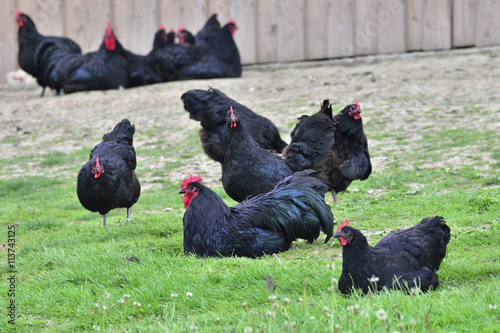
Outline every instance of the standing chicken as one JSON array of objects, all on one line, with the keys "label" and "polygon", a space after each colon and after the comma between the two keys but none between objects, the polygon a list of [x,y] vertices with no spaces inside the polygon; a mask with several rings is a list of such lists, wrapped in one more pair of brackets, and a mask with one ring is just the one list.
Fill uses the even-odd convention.
[{"label": "standing chicken", "polygon": [[446,254],[446,247],[450,239],[450,229],[440,216],[425,218],[416,226],[389,234],[382,239],[373,247],[369,246],[366,237],[358,230],[348,226],[347,220],[340,225],[333,237],[338,238],[340,243],[343,247],[342,256],[343,260],[342,271],[338,286],[341,293],[346,294],[360,288],[365,294],[370,290],[379,290],[383,288],[408,290],[412,288],[418,288],[424,292],[432,288],[438,288],[438,276],[436,272]]},{"label": "standing chicken", "polygon": [[81,54],[81,49],[75,42],[70,39],[62,37],[43,36],[38,32],[34,23],[30,17],[19,10],[16,13],[16,21],[19,28],[18,31],[18,42],[19,46],[18,59],[19,65],[24,71],[37,78],[38,83],[43,87],[41,95],[43,97],[46,85],[44,76],[40,76],[40,70],[37,70],[35,59],[35,54],[41,42],[49,42],[52,47],[52,50],[57,49],[69,53]]},{"label": "standing chicken", "polygon": [[236,256],[256,257],[288,250],[296,238],[306,239],[310,242],[318,238],[321,230],[327,235],[325,242],[329,240],[333,232],[334,222],[330,208],[324,201],[324,195],[328,190],[327,186],[319,180],[308,175],[311,171],[304,171],[287,178],[278,184],[275,189],[269,192],[252,198],[232,208],[228,207],[216,193],[202,184],[199,176],[186,178],[182,183],[180,193],[184,193],[183,200],[186,210],[183,218],[184,234],[184,250],[186,254],[190,253],[202,256]]},{"label": "standing chicken", "polygon": [[367,140],[363,130],[362,120],[360,116],[361,110],[357,100],[352,104],[347,106],[332,118],[332,110],[329,101],[325,100],[320,111],[314,115],[299,117],[300,121],[292,131],[290,144],[283,151],[284,158],[295,171],[311,168],[322,172],[321,178],[328,184],[332,192],[335,204],[337,204],[336,193],[346,190],[353,180],[364,180],[368,178],[372,169]]},{"label": "standing chicken", "polygon": [[236,114],[231,106],[227,115],[225,137],[226,152],[222,169],[222,180],[224,188],[227,194],[236,201],[241,202],[247,198],[255,195],[271,191],[279,181],[293,174],[293,172],[289,165],[280,158],[282,157],[260,147],[249,134],[244,123],[240,121],[237,112]]},{"label": "standing chicken", "polygon": [[65,94],[68,94],[81,91],[117,89],[121,87],[126,88],[128,84],[130,76],[130,66],[126,52],[116,37],[108,21],[106,32],[102,43],[98,51],[89,53],[84,55],[69,55],[60,59],[55,69],[56,75],[61,82]]},{"label": "standing chicken", "polygon": [[103,138],[103,142],[95,146],[90,155],[90,159],[80,170],[78,174],[77,185],[77,195],[82,205],[87,209],[94,212],[98,212],[103,215],[103,224],[105,228],[107,224],[106,220],[108,212],[114,208],[123,207],[127,208],[127,220],[130,220],[130,207],[137,202],[140,195],[140,185],[135,173],[136,163],[136,156],[133,144],[133,135],[135,131],[135,127],[130,124],[129,120],[124,119],[109,133],[104,134]]},{"label": "standing chicken", "polygon": [[214,88],[206,90],[190,90],[184,93],[181,97],[185,110],[190,113],[190,118],[195,120],[200,121],[202,127],[200,130],[200,138],[204,152],[213,160],[223,163],[226,150],[225,141],[226,119],[227,114],[231,106],[238,111],[240,122],[246,127],[252,138],[259,146],[265,149],[279,153],[285,148],[286,144],[282,139],[277,128],[269,119],[257,114],[248,108],[231,99],[219,90]]}]

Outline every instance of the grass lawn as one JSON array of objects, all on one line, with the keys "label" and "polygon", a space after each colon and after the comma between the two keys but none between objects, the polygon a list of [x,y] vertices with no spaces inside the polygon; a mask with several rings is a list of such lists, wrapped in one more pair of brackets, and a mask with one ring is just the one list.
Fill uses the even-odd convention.
[{"label": "grass lawn", "polygon": [[[353,182],[347,191],[338,195],[339,205],[334,206],[330,194],[327,198],[337,224],[348,218],[353,226],[363,231],[372,245],[388,233],[417,224],[423,217],[443,216],[452,230],[448,251],[439,271],[440,285],[436,291],[414,295],[392,291],[368,295],[342,296],[335,285],[341,273],[341,247],[334,238],[324,245],[324,235],[311,244],[297,240],[290,251],[257,259],[240,258],[202,259],[183,254],[182,216],[185,210],[178,191],[181,179],[173,180],[168,177],[186,164],[210,163],[200,148],[196,124],[180,109],[174,114],[194,124],[176,129],[183,137],[172,145],[160,138],[164,127],[152,125],[145,129],[138,127],[135,137],[138,165],[137,173],[144,187],[139,200],[132,208],[132,222],[125,222],[126,209],[110,211],[107,228],[103,228],[101,215],[87,211],[80,204],[76,195],[76,174],[103,133],[110,130],[121,118],[108,116],[112,125],[96,130],[79,145],[61,151],[53,148],[62,137],[56,137],[43,144],[44,152],[25,154],[21,143],[16,156],[0,157],[0,218],[2,230],[0,331],[39,332],[418,332],[500,332],[500,138],[497,130],[473,124],[479,112],[472,107],[440,101],[417,109],[413,100],[407,101],[402,98],[373,101],[362,113],[374,168],[369,180]],[[315,106],[297,96],[295,115],[314,112],[324,96],[318,96]],[[218,179],[212,179],[211,187],[230,205],[236,205],[224,192]],[[14,325],[9,324],[8,309],[11,299],[15,299],[17,317]],[[397,120],[388,116],[386,106],[395,102],[407,107],[397,107]],[[0,141],[7,148],[23,142],[13,136]],[[7,295],[11,285],[7,278],[13,275],[15,279],[15,298]],[[8,264],[8,251],[15,251],[14,274]],[[490,113],[493,122],[499,122],[498,102]],[[56,123],[61,120],[52,112],[45,121]],[[160,155],[163,162],[160,168],[150,166]],[[15,231],[14,241],[8,241],[8,230]],[[197,172],[185,167],[184,176]],[[70,104],[72,95],[59,98]],[[266,100],[272,109],[273,100]]]}]

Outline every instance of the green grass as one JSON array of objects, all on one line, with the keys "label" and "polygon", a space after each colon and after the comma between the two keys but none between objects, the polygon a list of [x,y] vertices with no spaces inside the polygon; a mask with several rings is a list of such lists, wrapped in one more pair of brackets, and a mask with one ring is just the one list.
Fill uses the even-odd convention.
[{"label": "green grass", "polygon": [[[285,331],[308,332],[500,332],[500,326],[500,274],[500,178],[498,172],[498,141],[491,130],[469,130],[466,123],[453,129],[428,127],[417,142],[410,143],[407,134],[393,130],[387,122],[374,120],[365,129],[373,158],[380,161],[367,181],[353,183],[346,192],[338,195],[339,205],[331,208],[336,221],[349,219],[353,225],[365,232],[371,245],[390,232],[416,224],[424,217],[439,215],[445,218],[452,230],[448,251],[439,272],[441,286],[436,291],[425,294],[409,295],[394,291],[377,294],[342,296],[334,285],[341,274],[341,248],[335,240],[324,245],[324,236],[312,244],[297,241],[290,251],[257,259],[239,258],[203,259],[183,255],[182,217],[185,210],[178,192],[179,183],[167,180],[168,173],[186,163],[199,160],[202,153],[196,131],[189,132],[182,144],[173,145],[155,138],[165,129],[155,128],[141,132],[136,141],[149,142],[137,148],[139,158],[138,175],[151,174],[155,188],[143,191],[139,200],[132,208],[132,222],[125,222],[125,208],[110,212],[107,229],[102,228],[102,217],[81,207],[75,192],[76,174],[92,147],[66,153],[51,151],[33,157],[19,156],[13,159],[0,159],[0,199],[2,203],[0,218],[3,226],[2,277],[8,275],[6,238],[8,226],[16,226],[16,303],[19,316],[15,326],[18,332],[77,332],[90,331],[113,332],[281,332]],[[473,152],[469,164],[446,164],[451,147]],[[0,332],[9,330],[5,309],[10,299],[6,296],[7,280],[2,278],[2,310]],[[37,167],[37,176],[9,177],[9,171],[29,168]],[[412,110],[415,117],[433,118],[445,111],[432,109],[421,115]],[[149,170],[149,166],[159,155],[167,159],[160,169]],[[219,186],[214,188],[230,206],[235,204]],[[271,276],[276,286],[273,291],[266,288],[266,276]],[[384,139],[390,139],[391,147],[386,147]]]}]

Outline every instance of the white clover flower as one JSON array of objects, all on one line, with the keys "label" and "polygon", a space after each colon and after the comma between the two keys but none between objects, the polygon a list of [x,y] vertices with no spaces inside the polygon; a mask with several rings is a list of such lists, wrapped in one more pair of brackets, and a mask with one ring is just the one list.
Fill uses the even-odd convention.
[{"label": "white clover flower", "polygon": [[302,303],[305,301],[303,299],[299,297],[297,300],[298,303]]},{"label": "white clover flower", "polygon": [[106,291],[103,296],[105,299],[109,298],[110,296]]},{"label": "white clover flower", "polygon": [[136,301],[134,301],[133,304],[135,308],[137,308],[141,306],[141,303],[140,303]]},{"label": "white clover flower", "polygon": [[193,295],[194,294],[190,292],[186,292],[186,296],[188,297],[192,297]]},{"label": "white clover flower", "polygon": [[286,297],[286,298],[283,299],[283,301],[285,305],[289,303],[290,303],[290,299]]},{"label": "white clover flower", "polygon": [[493,311],[497,309],[497,307],[494,303],[490,303],[492,304],[489,304],[489,309]]},{"label": "white clover flower", "polygon": [[108,310],[107,309],[107,308],[104,304],[102,307],[103,312],[104,311]]},{"label": "white clover flower", "polygon": [[372,276],[370,279],[370,282],[374,283],[379,281],[379,278],[373,275]]},{"label": "white clover flower", "polygon": [[252,333],[253,331],[254,330],[250,327],[245,327],[244,332],[245,333]]},{"label": "white clover flower", "polygon": [[274,311],[267,311],[266,313],[266,317],[274,318],[276,314],[276,312]]},{"label": "white clover flower", "polygon": [[175,299],[176,297],[177,299],[178,295],[174,293],[173,294],[172,292],[171,297]]},{"label": "white clover flower", "polygon": [[380,310],[375,311],[375,313],[378,319],[379,319],[383,321],[387,320],[388,318],[386,311],[382,309],[378,309]]}]

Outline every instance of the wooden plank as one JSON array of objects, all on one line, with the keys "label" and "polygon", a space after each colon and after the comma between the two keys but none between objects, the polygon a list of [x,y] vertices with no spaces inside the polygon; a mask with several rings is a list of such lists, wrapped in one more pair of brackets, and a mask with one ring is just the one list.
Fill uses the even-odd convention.
[{"label": "wooden plank", "polygon": [[454,0],[453,4],[452,27],[452,41],[453,47],[462,47],[473,46],[475,43],[475,32],[476,26],[475,22],[476,16],[476,0]]},{"label": "wooden plank", "polygon": [[[179,11],[180,25],[185,25],[188,30],[195,34],[203,27],[206,22],[207,18],[207,0],[181,0],[179,3]],[[179,26],[175,26],[175,30],[177,30]]]},{"label": "wooden plank", "polygon": [[476,46],[500,45],[500,0],[477,0],[476,33]]},{"label": "wooden plank", "polygon": [[37,16],[41,16],[47,23],[44,28],[44,34],[51,36],[64,36],[64,28],[63,9],[62,0],[48,0],[46,1],[39,1],[38,3],[39,11]]},{"label": "wooden plank", "polygon": [[424,7],[424,17],[423,40],[423,50],[436,50],[451,49],[451,0],[425,0]]},{"label": "wooden plank", "polygon": [[305,20],[304,24],[305,34],[305,56],[306,60],[315,59],[323,59],[328,57],[328,47],[327,43],[328,39],[328,14],[329,0],[306,0],[305,11]]},{"label": "wooden plank", "polygon": [[278,60],[278,51],[277,47],[278,41],[278,0],[266,0],[264,1],[260,0],[256,2],[256,54],[258,64],[259,63],[274,62]]},{"label": "wooden plank", "polygon": [[217,14],[217,17],[220,22],[228,22],[232,17],[231,18],[231,13],[232,1],[230,0],[208,0],[207,11],[207,20],[212,14]]},{"label": "wooden plank", "polygon": [[354,54],[354,6],[353,0],[330,0],[329,4],[328,15],[329,19],[327,24],[328,28],[328,56],[333,58],[351,56]]},{"label": "wooden plank", "polygon": [[[238,48],[242,65],[243,64],[248,64],[255,63],[257,58],[256,53],[256,32],[255,28],[256,22],[256,13],[255,0],[233,0],[230,15],[235,21],[238,29],[237,30],[233,37]],[[221,21],[222,26],[228,22]]]},{"label": "wooden plank", "polygon": [[87,20],[86,16],[87,4],[85,1],[65,1],[63,7],[63,16],[64,20],[63,25],[64,35],[78,43],[82,49],[84,53],[88,51],[87,40],[87,30],[86,28]]},{"label": "wooden plank", "polygon": [[304,0],[279,0],[278,5],[278,41],[277,45],[278,51],[278,61],[296,61],[305,59],[304,19]]},{"label": "wooden plank", "polygon": [[[180,12],[180,1],[176,0],[159,0],[158,3],[159,10],[159,14],[158,23],[164,25],[168,32],[170,28],[177,30],[182,24],[182,22],[179,14]],[[196,31],[191,30],[191,26],[186,28],[191,31],[195,35]]]},{"label": "wooden plank", "polygon": [[146,54],[151,50],[155,32],[157,31],[159,25],[158,22],[157,11],[158,5],[157,0],[132,0],[132,21],[128,23],[133,27],[130,32],[131,45],[130,46],[131,51],[138,54]]},{"label": "wooden plank", "polygon": [[378,43],[378,31],[379,25],[377,13],[378,2],[370,0],[354,0],[354,55],[364,55],[377,53]]},{"label": "wooden plank", "polygon": [[[133,0],[111,0],[110,9],[111,23],[116,35],[119,36],[120,42],[124,48],[133,52],[137,53],[132,47],[132,35],[133,25],[130,23],[132,22]],[[152,44],[151,40],[150,47]]]},{"label": "wooden plank", "polygon": [[18,57],[18,43],[17,36],[18,28],[15,23],[15,13],[18,8],[14,0],[7,0],[3,1],[0,1],[0,12],[3,13],[4,17],[0,22],[0,83],[7,83],[6,74],[19,68],[17,59]]},{"label": "wooden plank", "polygon": [[405,0],[379,0],[378,5],[379,5],[378,12],[378,54],[403,52],[406,50],[405,33]]},{"label": "wooden plank", "polygon": [[406,23],[405,27],[406,43],[406,51],[419,51],[423,50],[423,40],[424,4],[424,0],[407,0],[405,10],[405,19]]},{"label": "wooden plank", "polygon": [[[107,22],[111,20],[110,9],[111,9],[110,0],[86,0],[87,6],[85,13],[86,15],[86,22],[85,26],[86,32],[86,39],[82,45],[82,49],[85,49],[85,52],[94,51],[98,49],[103,41],[103,40],[107,26]],[[117,34],[117,38],[120,42],[120,34]]]}]

